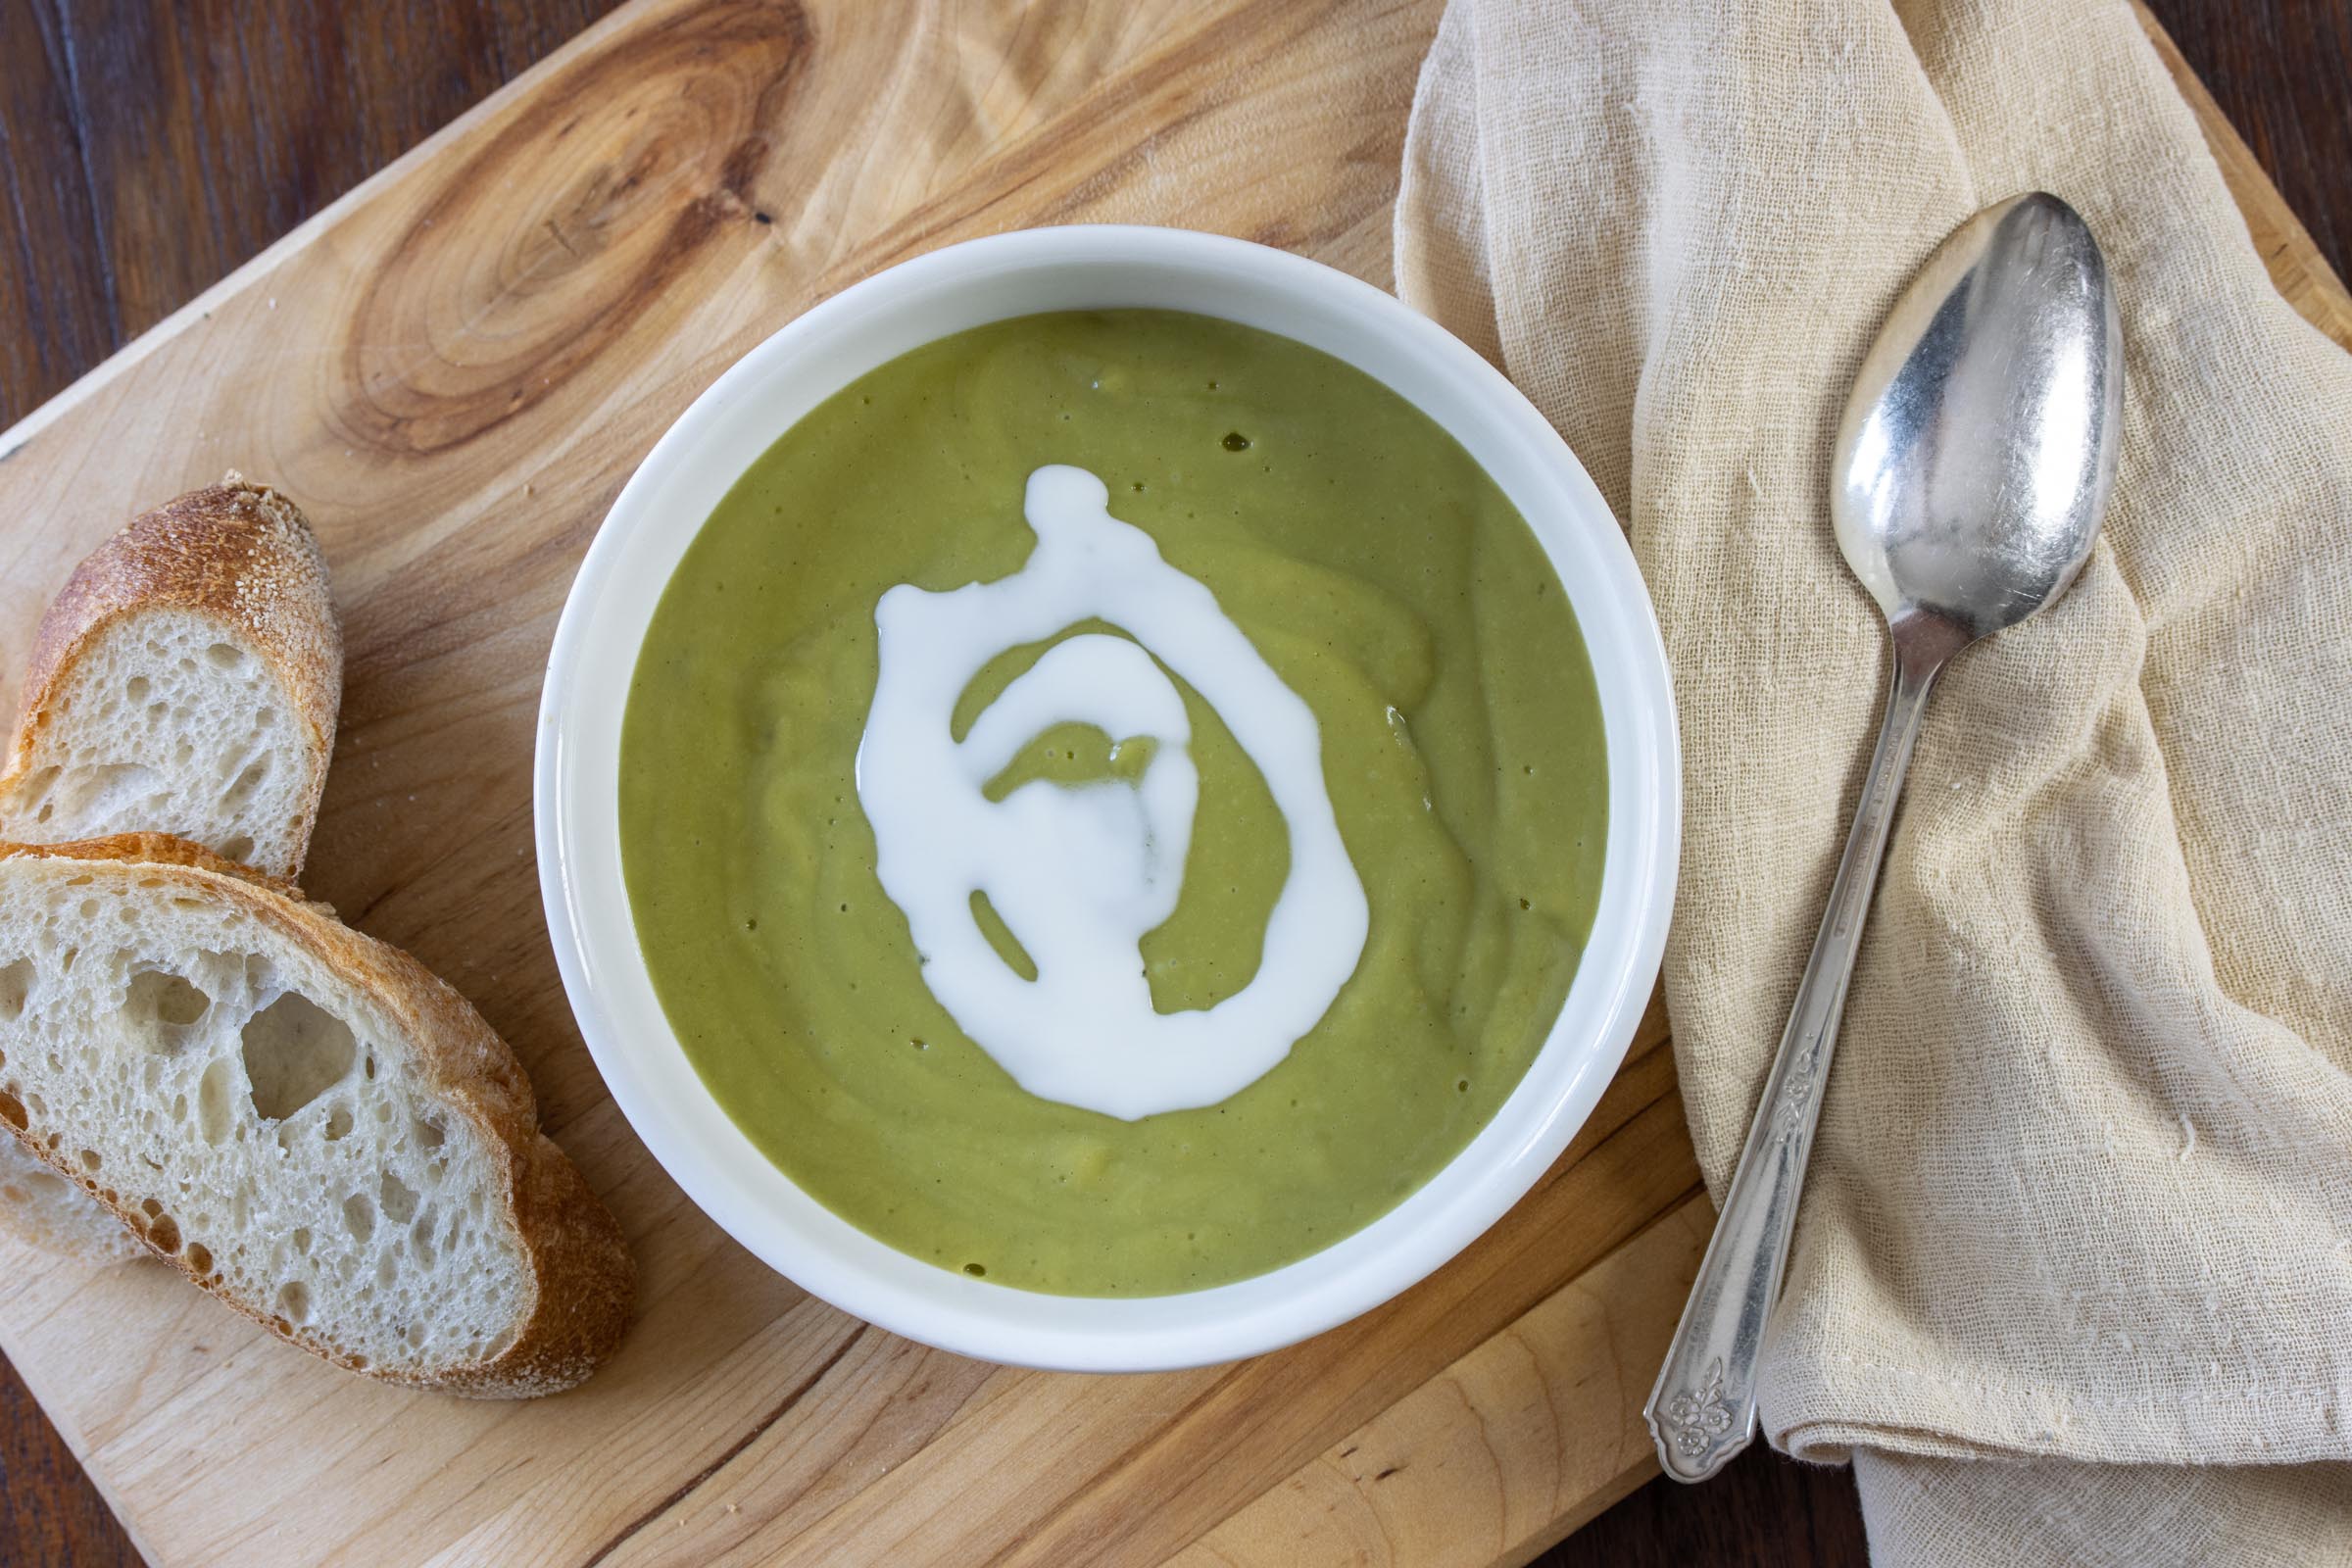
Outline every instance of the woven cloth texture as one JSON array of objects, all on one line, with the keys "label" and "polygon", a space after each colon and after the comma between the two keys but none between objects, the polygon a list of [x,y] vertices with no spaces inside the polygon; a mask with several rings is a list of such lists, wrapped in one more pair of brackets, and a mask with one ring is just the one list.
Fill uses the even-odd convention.
[{"label": "woven cloth texture", "polygon": [[1801,1458],[1853,1461],[1880,1563],[2352,1562],[2352,362],[2278,298],[2187,108],[2123,0],[1829,0],[1745,6],[1663,0],[1453,0],[1422,73],[1395,230],[1399,292],[1494,359],[1561,430],[1629,529],[1673,662],[1687,770],[1685,858],[1664,978],[1682,1085],[1702,1171],[1721,1195],[1817,926],[1889,679],[1883,621],[1838,556],[1825,512],[1831,446],[1848,385],[1888,305],[1938,241],[1978,207],[2030,188],[2055,191],[2086,216],[2106,251],[2127,337],[2125,445],[2100,547],[2075,589],[2048,612],[1959,657],[1932,699],[1851,993],[1758,1398],[1769,1440]]}]

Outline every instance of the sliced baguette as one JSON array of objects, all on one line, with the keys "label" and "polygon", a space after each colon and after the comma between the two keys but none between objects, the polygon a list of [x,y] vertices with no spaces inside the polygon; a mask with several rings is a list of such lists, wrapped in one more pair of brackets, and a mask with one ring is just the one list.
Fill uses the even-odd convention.
[{"label": "sliced baguette", "polygon": [[186,494],[133,520],[80,564],[40,623],[24,690],[19,722],[0,781],[0,841],[44,844],[99,837],[131,829],[172,832],[279,877],[299,873],[332,752],[342,674],[341,643],[322,560],[304,516],[284,496],[231,472],[220,485]]},{"label": "sliced baguette", "polygon": [[[0,840],[42,844],[146,829],[170,830],[290,878],[304,858],[330,756],[341,681],[341,650],[322,563],[306,521],[288,500],[232,472],[218,486],[183,496],[130,522],[81,564],[42,620],[9,759],[0,776]],[[0,1231],[91,1265],[144,1256],[134,1238],[102,1207],[12,1141],[0,1138]]]},{"label": "sliced baguette", "polygon": [[142,834],[54,847],[0,846],[0,1117],[24,1146],[91,1194],[197,1283],[286,1339],[338,1364],[391,1382],[484,1396],[539,1396],[579,1383],[612,1350],[627,1320],[635,1271],[615,1222],[565,1156],[538,1129],[530,1085],[506,1046],[461,997],[407,956],[347,927],[293,889],[180,839]]}]

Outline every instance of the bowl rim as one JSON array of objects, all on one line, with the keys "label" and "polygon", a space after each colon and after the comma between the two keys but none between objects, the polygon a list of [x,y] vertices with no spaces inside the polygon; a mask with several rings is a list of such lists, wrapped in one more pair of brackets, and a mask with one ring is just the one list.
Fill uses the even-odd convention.
[{"label": "bowl rim", "polygon": [[[1104,224],[1021,229],[954,244],[878,271],[809,308],[738,359],[665,429],[613,500],[569,588],[548,658],[534,755],[534,829],[545,917],[566,998],[605,1084],[635,1135],[699,1208],[777,1272],[842,1310],[915,1341],[986,1360],[1073,1371],[1144,1371],[1211,1364],[1278,1348],[1349,1320],[1409,1288],[1476,1240],[1542,1177],[1583,1125],[1627,1053],[1658,973],[1678,869],[1681,811],[1680,740],[1665,653],[1646,590],[1621,527],[1581,464],[1538,410],[1477,352],[1381,289],[1303,257],[1242,240],[1185,229]],[[1569,595],[1600,693],[1608,770],[1608,840],[1594,923],[1567,998],[1531,1065],[1486,1126],[1428,1182],[1372,1223],[1310,1256],[1250,1279],[1183,1295],[1120,1298],[1055,1297],[963,1276],[901,1252],[823,1208],[756,1150],[701,1083],[653,995],[619,872],[616,791],[596,784],[617,769],[620,692],[671,569],[710,514],[674,497],[725,491],[747,466],[697,461],[762,428],[755,456],[840,386],[913,346],[989,321],[1051,310],[1161,304],[1168,294],[1232,307],[1200,309],[1332,352],[1404,396],[1469,449],[1526,518]],[[1050,284],[1054,304],[993,308]],[[626,613],[635,632],[615,639],[608,623]],[[656,550],[669,566],[647,582]]]}]

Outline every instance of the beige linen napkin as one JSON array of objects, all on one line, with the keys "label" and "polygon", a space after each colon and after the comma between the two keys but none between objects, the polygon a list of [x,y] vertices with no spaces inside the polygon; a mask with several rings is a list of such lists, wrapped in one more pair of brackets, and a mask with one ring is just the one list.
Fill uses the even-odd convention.
[{"label": "beige linen napkin", "polygon": [[2039,186],[2076,204],[2107,248],[2128,337],[2126,446],[2103,543],[2076,590],[2049,614],[1961,657],[1933,700],[1854,984],[1759,1400],[1771,1441],[1807,1459],[1854,1458],[1877,1560],[1888,1564],[2352,1560],[2352,363],[2276,297],[2191,118],[2122,0],[1808,0],[1804,3],[1455,0],[1422,74],[1396,230],[1400,291],[1496,360],[1559,426],[1628,524],[1674,663],[1687,763],[1686,861],[1664,978],[1699,1162],[1721,1192],[1803,966],[1885,697],[1884,630],[1837,553],[1825,512],[1827,459],[1845,388],[1887,305],[1935,243],[1981,204]]}]

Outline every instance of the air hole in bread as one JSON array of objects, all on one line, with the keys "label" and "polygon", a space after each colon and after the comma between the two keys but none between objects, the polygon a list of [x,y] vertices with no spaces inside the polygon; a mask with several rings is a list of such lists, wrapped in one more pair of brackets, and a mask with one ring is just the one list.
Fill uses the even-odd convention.
[{"label": "air hole in bread", "polygon": [[124,686],[125,694],[129,701],[135,704],[144,702],[151,688],[150,680],[144,675],[130,677]]},{"label": "air hole in bread", "polygon": [[238,834],[224,840],[218,849],[224,858],[241,862],[248,860],[255,849],[254,840],[248,835]]},{"label": "air hole in bread", "polygon": [[28,1119],[24,1105],[13,1093],[0,1091],[0,1120],[19,1130],[24,1130],[27,1125]]},{"label": "air hole in bread", "polygon": [[216,667],[226,669],[236,668],[245,662],[246,656],[241,650],[227,643],[215,643],[206,650],[206,659]]},{"label": "air hole in bread", "polygon": [[165,1253],[175,1253],[180,1250],[181,1238],[175,1221],[170,1214],[159,1214],[148,1228],[147,1237],[150,1243]]},{"label": "air hole in bread", "polygon": [[122,1009],[134,1031],[145,1038],[149,1051],[169,1054],[181,1048],[211,1006],[211,997],[185,977],[168,970],[142,967],[131,974]]},{"label": "air hole in bread", "polygon": [[30,958],[20,958],[0,968],[0,1020],[13,1021],[21,1017],[30,994],[35,966]]},{"label": "air hole in bread", "polygon": [[266,1120],[278,1121],[296,1113],[348,1075],[357,1047],[350,1027],[298,992],[288,991],[247,1020],[241,1031],[242,1054],[255,1109]]},{"label": "air hole in bread", "polygon": [[324,1139],[329,1142],[339,1141],[348,1136],[354,1126],[354,1118],[348,1106],[338,1103],[329,1110],[324,1129]]},{"label": "air hole in bread", "polygon": [[128,814],[123,808],[144,798],[167,789],[166,781],[151,768],[138,763],[123,762],[74,767],[61,779],[51,796],[58,810],[70,819],[82,824],[122,819]]},{"label": "air hole in bread", "polygon": [[186,1248],[183,1255],[186,1262],[199,1278],[210,1276],[214,1260],[208,1249],[201,1244],[191,1243]]},{"label": "air hole in bread", "polygon": [[211,1062],[204,1071],[198,1085],[197,1115],[199,1133],[208,1145],[219,1146],[227,1140],[234,1125],[235,1058],[223,1055]]},{"label": "air hole in bread", "polygon": [[310,1294],[307,1285],[300,1280],[286,1282],[278,1291],[275,1303],[278,1313],[292,1325],[307,1322],[310,1312]]},{"label": "air hole in bread", "polygon": [[183,1028],[196,1023],[209,1009],[212,999],[201,989],[181,975],[164,969],[142,968],[131,976],[125,1006],[139,1016],[169,1026]]},{"label": "air hole in bread", "polygon": [[55,813],[55,804],[50,796],[60,771],[58,766],[53,765],[39,769],[28,776],[22,787],[24,799],[39,802],[34,817],[35,822],[47,822]]},{"label": "air hole in bread", "polygon": [[291,1232],[290,1239],[291,1246],[298,1255],[308,1255],[313,1240],[313,1233],[308,1226],[298,1226]]},{"label": "air hole in bread", "polygon": [[101,1168],[103,1158],[95,1152],[84,1148],[78,1153],[79,1162],[86,1171],[95,1172]]},{"label": "air hole in bread", "polygon": [[374,1208],[371,1200],[366,1194],[354,1194],[345,1200],[343,1211],[346,1229],[355,1240],[365,1244],[371,1236],[374,1226]]},{"label": "air hole in bread", "polygon": [[379,1201],[385,1217],[394,1224],[406,1224],[414,1218],[416,1212],[418,1195],[391,1172],[387,1171],[382,1176],[379,1191]]},{"label": "air hole in bread", "polygon": [[436,1119],[429,1117],[419,1117],[415,1120],[413,1131],[416,1142],[423,1149],[437,1149],[443,1146],[445,1139],[444,1129]]},{"label": "air hole in bread", "polygon": [[[243,808],[252,798],[266,780],[270,770],[270,759],[264,757],[249,763],[236,777],[222,797],[221,804],[224,810],[233,810]],[[250,853],[251,844],[248,838],[246,853]]]}]

